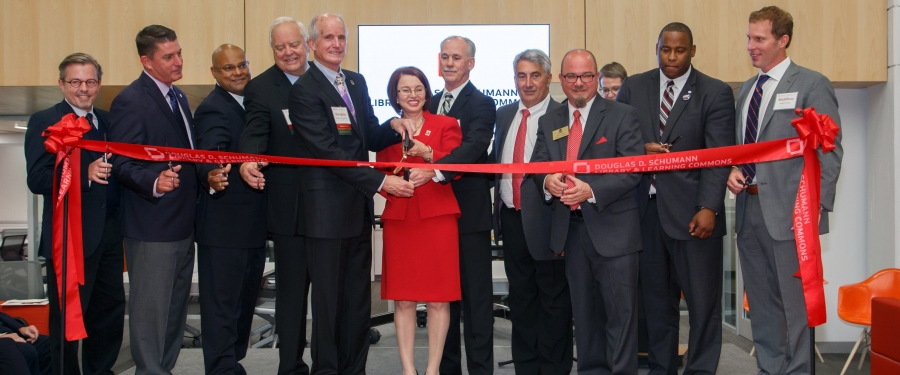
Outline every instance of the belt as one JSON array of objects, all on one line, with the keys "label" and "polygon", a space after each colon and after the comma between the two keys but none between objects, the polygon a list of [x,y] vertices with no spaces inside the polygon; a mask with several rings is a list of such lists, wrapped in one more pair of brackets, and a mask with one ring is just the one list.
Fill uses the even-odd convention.
[{"label": "belt", "polygon": [[582,210],[575,209],[577,210],[572,210],[570,214],[571,217],[582,218],[583,218],[583,214]]},{"label": "belt", "polygon": [[751,195],[757,195],[758,193],[758,185],[751,185],[747,187],[746,191]]}]

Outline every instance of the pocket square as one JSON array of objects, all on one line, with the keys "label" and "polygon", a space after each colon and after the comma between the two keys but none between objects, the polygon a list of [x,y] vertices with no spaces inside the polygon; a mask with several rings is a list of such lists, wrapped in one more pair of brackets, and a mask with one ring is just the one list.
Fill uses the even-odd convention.
[{"label": "pocket square", "polygon": [[600,145],[599,144],[607,142],[607,138],[606,140],[605,136],[601,136],[601,138],[594,144],[596,144]]}]

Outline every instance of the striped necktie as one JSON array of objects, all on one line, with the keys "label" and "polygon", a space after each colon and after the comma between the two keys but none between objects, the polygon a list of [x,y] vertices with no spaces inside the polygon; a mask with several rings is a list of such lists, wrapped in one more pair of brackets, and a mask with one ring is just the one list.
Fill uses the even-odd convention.
[{"label": "striped necktie", "polygon": [[[763,92],[762,87],[765,82],[770,78],[768,75],[761,75],[758,79],[748,108],[746,122],[744,140],[744,144],[751,144],[757,142],[759,119],[759,111]],[[749,163],[741,166],[745,181],[748,184],[752,182],[756,175],[755,163]]]}]

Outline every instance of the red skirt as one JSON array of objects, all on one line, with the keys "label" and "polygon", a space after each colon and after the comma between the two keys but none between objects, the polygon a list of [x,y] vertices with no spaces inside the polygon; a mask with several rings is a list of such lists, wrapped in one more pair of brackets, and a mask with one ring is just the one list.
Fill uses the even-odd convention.
[{"label": "red skirt", "polygon": [[445,215],[423,219],[419,218],[418,198],[413,197],[408,203],[405,220],[384,220],[381,298],[385,300],[417,301],[426,302],[447,302],[461,300],[457,215]]}]

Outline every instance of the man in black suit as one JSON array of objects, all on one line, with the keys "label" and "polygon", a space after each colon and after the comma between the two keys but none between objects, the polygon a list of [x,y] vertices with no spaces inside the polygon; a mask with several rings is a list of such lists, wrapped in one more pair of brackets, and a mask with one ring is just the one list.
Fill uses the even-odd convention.
[{"label": "man in black suit", "polygon": [[164,26],[150,24],[136,35],[136,45],[144,70],[138,78],[120,92],[112,102],[110,113],[112,125],[109,135],[110,141],[146,145],[147,152],[158,157],[158,161],[146,161],[120,156],[114,160],[114,173],[124,187],[122,201],[122,226],[130,284],[129,307],[129,328],[132,354],[138,373],[169,373],[174,366],[182,345],[194,260],[194,226],[197,196],[196,170],[193,163],[167,162],[165,154],[155,150],[154,145],[189,149],[194,147],[193,121],[186,97],[173,83],[182,77],[181,49],[174,31]]},{"label": "man in black suit", "polygon": [[[517,374],[569,374],[573,363],[572,311],[563,258],[555,256],[549,246],[550,223],[552,210],[544,204],[533,184],[523,184],[524,174],[496,174],[494,184],[494,239],[503,241],[504,264],[509,283],[509,302],[512,331],[511,339],[513,362]],[[514,60],[516,85],[521,100],[498,108],[492,159],[502,163],[526,163],[531,159],[534,143],[537,136],[538,121],[544,114],[564,106],[549,97],[551,60],[542,50],[530,49],[517,55]]]},{"label": "man in black suit", "polygon": [[[279,362],[278,374],[309,374],[309,367],[302,358],[306,347],[307,301],[310,282],[299,217],[300,181],[300,170],[297,166],[277,164],[267,166],[263,163],[243,163],[240,167],[240,175],[243,181],[254,189],[265,190],[267,196],[267,229],[274,246],[276,289],[276,330],[278,334]],[[299,156],[296,143],[291,136],[295,131],[288,118],[288,97],[291,86],[307,70],[307,35],[304,25],[295,19],[288,17],[278,17],[271,25],[269,38],[275,64],[246,84],[244,102],[246,113],[245,126],[240,136],[239,149],[241,153],[255,153],[279,156]]]},{"label": "man in black suit", "polygon": [[[492,176],[485,174],[463,174],[461,178],[454,180],[458,173],[433,169],[411,169],[410,181],[419,187],[429,180],[451,184],[461,211],[459,222],[460,272],[462,295],[462,301],[450,303],[450,324],[440,368],[442,374],[461,374],[460,312],[465,318],[464,337],[469,374],[489,374],[493,372],[493,331],[490,236],[492,227],[490,185]],[[459,36],[449,36],[441,42],[440,64],[445,86],[435,97],[428,110],[432,113],[445,115],[456,118],[461,128],[463,136],[462,144],[434,164],[464,164],[485,163],[488,159],[487,149],[491,142],[496,113],[496,106],[491,98],[481,93],[469,80],[470,71],[475,67],[475,44],[467,38]],[[408,124],[409,120],[391,119],[391,125]]]},{"label": "man in black suit", "polygon": [[[51,372],[51,346],[50,339],[46,336],[40,335],[37,328],[33,325],[29,325],[20,319],[16,319],[0,311],[0,374],[15,374],[48,375],[56,373]],[[77,357],[72,359],[77,363]]]},{"label": "man in black suit", "polygon": [[[81,150],[81,167],[82,231],[85,284],[79,288],[82,312],[88,337],[82,340],[82,369],[85,374],[109,373],[115,363],[123,336],[125,299],[122,275],[123,261],[122,235],[118,217],[120,186],[110,172],[112,167],[102,153]],[[44,196],[41,236],[38,250],[48,261],[49,268],[47,274],[50,308],[50,332],[54,373],[60,372],[60,309],[57,277],[52,265],[52,233],[54,169],[55,155],[48,153],[44,145],[43,131],[71,112],[87,119],[92,128],[83,138],[93,140],[103,140],[110,126],[108,113],[92,106],[101,85],[102,71],[100,64],[91,56],[83,53],[75,53],[68,56],[60,63],[58,84],[66,99],[54,106],[31,116],[25,138],[25,150],[27,166],[27,183],[31,192]],[[65,373],[79,374],[78,341],[65,343]]]},{"label": "man in black suit", "polygon": [[[368,353],[371,304],[371,235],[373,220],[373,195],[382,190],[392,195],[408,197],[413,193],[413,184],[397,176],[389,176],[369,167],[302,167],[300,183],[299,226],[304,240],[313,292],[312,374],[363,374]],[[398,131],[386,126],[379,126],[371,105],[365,78],[358,73],[340,69],[346,51],[347,30],[344,21],[336,14],[315,15],[310,22],[309,48],[313,51],[316,60],[291,88],[289,99],[290,120],[295,126],[294,136],[300,157],[322,159],[368,161],[368,151],[378,151],[400,139]],[[414,128],[406,130],[414,133]]]},{"label": "man in black suit", "polygon": [[[569,283],[576,329],[577,367],[579,374],[637,374],[637,313],[638,253],[641,249],[638,208],[633,195],[641,174],[557,174],[538,174],[530,177],[553,210],[549,248],[556,254],[565,255],[565,271]],[[642,154],[642,144],[636,112],[633,107],[600,98],[597,89],[597,65],[593,55],[587,50],[577,49],[568,52],[563,59],[559,78],[567,99],[566,105],[544,115],[541,119],[531,162],[609,158]],[[589,173],[593,165],[582,165]]]},{"label": "man in black suit", "polygon": [[[247,374],[239,362],[246,354],[256,301],[265,261],[266,240],[266,210],[264,193],[250,187],[240,179],[229,182],[228,175],[232,168],[231,164],[221,167],[214,164],[197,164],[200,195],[196,231],[201,317],[202,342],[206,374],[223,373]],[[243,101],[244,88],[251,76],[248,62],[242,49],[226,43],[213,51],[211,72],[218,84],[198,107],[194,115],[198,149],[237,152],[239,139],[245,123]]]},{"label": "man in black suit", "polygon": [[[678,359],[679,302],[682,290],[688,307],[690,326],[687,363],[684,374],[716,374],[721,346],[721,309],[723,262],[723,238],[726,233],[724,196],[729,167],[723,167],[643,174],[636,194],[641,216],[641,230],[644,248],[640,256],[640,292],[646,317],[649,342],[648,360],[651,374],[676,374],[679,366]],[[691,66],[691,59],[695,53],[691,30],[683,23],[673,22],[661,29],[657,45],[658,68],[630,77],[621,88],[617,100],[635,107],[638,111],[645,153],[654,154],[734,145],[734,100],[732,89],[723,82],[705,75]]]}]

